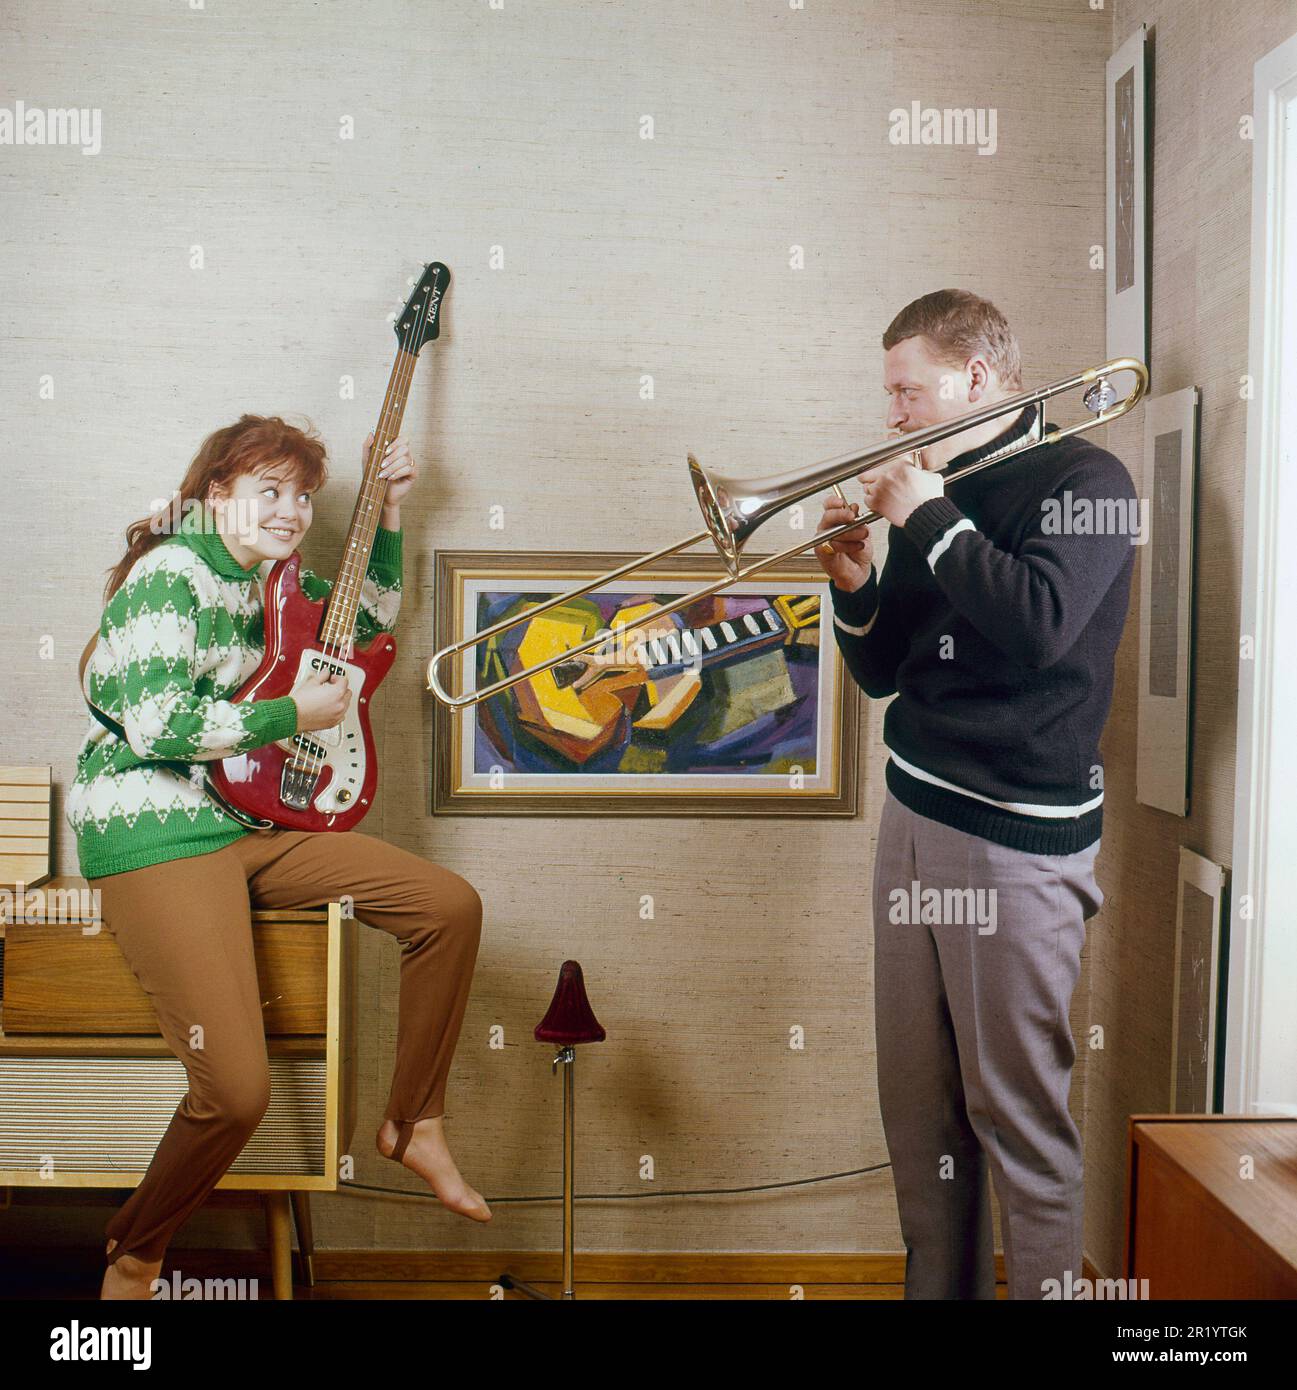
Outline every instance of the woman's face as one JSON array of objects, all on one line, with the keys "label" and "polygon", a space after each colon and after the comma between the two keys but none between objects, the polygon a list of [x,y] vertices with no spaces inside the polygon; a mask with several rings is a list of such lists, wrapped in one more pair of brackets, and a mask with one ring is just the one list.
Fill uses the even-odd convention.
[{"label": "woman's face", "polygon": [[271,463],[256,473],[238,476],[225,494],[214,495],[212,504],[216,513],[221,534],[232,554],[244,567],[263,560],[279,561],[293,554],[314,519],[312,494],[302,489],[289,463]]}]

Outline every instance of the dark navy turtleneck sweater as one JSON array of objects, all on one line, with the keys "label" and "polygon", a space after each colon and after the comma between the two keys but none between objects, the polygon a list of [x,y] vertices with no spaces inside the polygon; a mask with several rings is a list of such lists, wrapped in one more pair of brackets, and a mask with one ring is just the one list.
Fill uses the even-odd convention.
[{"label": "dark navy turtleneck sweater", "polygon": [[[1104,776],[1098,742],[1111,705],[1114,659],[1127,614],[1138,527],[1137,501],[1131,477],[1119,459],[1079,436],[1051,444],[1043,443],[946,485],[944,495],[921,503],[901,527],[892,526],[884,569],[851,594],[830,585],[838,644],[853,678],[874,699],[897,695],[885,713],[883,739],[891,754],[885,779],[895,797],[918,814],[1012,848],[1051,855],[1077,852],[1100,838]],[[992,454],[1032,429],[1041,406],[1033,404],[993,442],[952,459],[947,473]]]}]

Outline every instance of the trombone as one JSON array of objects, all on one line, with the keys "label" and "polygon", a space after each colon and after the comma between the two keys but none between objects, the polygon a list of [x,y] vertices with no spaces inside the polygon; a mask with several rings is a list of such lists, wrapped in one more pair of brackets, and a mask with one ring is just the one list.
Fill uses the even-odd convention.
[{"label": "trombone", "polygon": [[[643,628],[669,614],[758,573],[815,545],[821,545],[863,524],[883,518],[874,511],[812,537],[740,569],[740,552],[755,530],[778,511],[831,486],[843,497],[838,484],[856,473],[913,452],[988,421],[1082,386],[1087,388],[1081,400],[1094,417],[1069,427],[1044,432],[1042,410],[1024,436],[983,458],[941,475],[948,483],[1041,444],[1049,444],[1118,419],[1132,409],[1148,391],[1148,370],[1140,360],[1122,356],[1038,389],[993,402],[971,412],[869,448],[804,468],[752,480],[731,478],[702,468],[691,453],[688,458],[690,476],[707,529],[606,573],[587,583],[434,653],[427,666],[427,686],[443,704],[456,709],[482,702],[522,681],[616,639],[620,633]],[[726,577],[647,613],[630,624],[600,630],[594,636],[528,668],[456,697],[446,692],[438,677],[438,668],[446,660],[550,609],[710,538],[729,570]],[[1127,396],[1119,399],[1108,377],[1123,371],[1135,374],[1135,384]]]}]

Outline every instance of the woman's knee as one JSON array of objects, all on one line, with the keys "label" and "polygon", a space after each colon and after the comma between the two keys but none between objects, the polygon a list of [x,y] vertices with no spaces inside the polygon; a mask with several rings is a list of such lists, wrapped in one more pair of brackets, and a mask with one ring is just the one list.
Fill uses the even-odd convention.
[{"label": "woman's knee", "polygon": [[475,945],[480,938],[483,915],[483,905],[482,900],[476,889],[466,880],[457,876],[457,881],[452,896],[453,900],[452,917],[457,924],[457,930],[465,937],[471,939]]},{"label": "woman's knee", "polygon": [[271,1096],[268,1076],[263,1085],[255,1082],[245,1082],[222,1096],[221,1101],[222,1112],[228,1124],[249,1133],[255,1130],[268,1110]]},{"label": "woman's knee", "polygon": [[483,914],[483,904],[480,896],[472,884],[460,876],[445,870],[429,873],[425,904],[427,913],[432,923],[476,943],[480,936]]},{"label": "woman's knee", "polygon": [[225,1127],[251,1134],[260,1123],[269,1107],[271,1092],[268,1062],[263,1068],[234,1069],[210,1076],[197,1088],[191,1082],[190,1093],[191,1110]]}]

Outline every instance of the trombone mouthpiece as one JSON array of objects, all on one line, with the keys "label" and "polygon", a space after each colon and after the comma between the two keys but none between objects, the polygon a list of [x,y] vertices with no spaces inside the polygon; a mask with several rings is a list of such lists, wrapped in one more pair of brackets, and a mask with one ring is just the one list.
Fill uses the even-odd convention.
[{"label": "trombone mouthpiece", "polygon": [[1108,379],[1104,378],[1090,387],[1083,395],[1082,399],[1084,406],[1096,415],[1101,414],[1115,403],[1118,399],[1116,391]]}]

